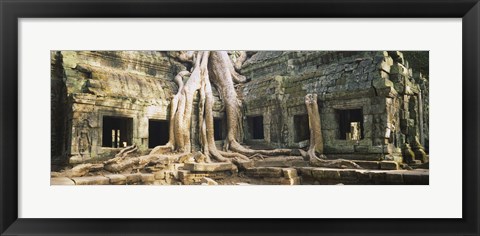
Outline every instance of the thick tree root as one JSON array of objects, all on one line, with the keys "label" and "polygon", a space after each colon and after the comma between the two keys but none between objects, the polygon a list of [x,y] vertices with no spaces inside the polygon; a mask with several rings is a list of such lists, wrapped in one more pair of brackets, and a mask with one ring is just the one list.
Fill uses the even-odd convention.
[{"label": "thick tree root", "polygon": [[[326,160],[325,161],[326,157],[323,153],[323,139],[321,129],[321,123],[320,114],[318,108],[317,98],[317,94],[307,94],[305,97],[305,102],[309,119],[310,135],[310,144],[309,148],[307,152],[300,150],[303,157],[308,159],[311,166],[323,167],[330,168],[341,168],[362,169],[359,165],[351,161],[341,159],[337,160]],[[319,158],[315,153],[320,153]]]},{"label": "thick tree root", "polygon": [[166,155],[148,155],[136,157],[132,157],[126,158],[122,160],[118,160],[114,162],[110,162],[104,165],[104,169],[110,172],[114,173],[118,173],[126,170],[131,168],[136,169],[141,169],[149,165],[157,164],[167,159],[171,162],[178,162],[181,157],[189,153],[180,153],[182,154]]}]

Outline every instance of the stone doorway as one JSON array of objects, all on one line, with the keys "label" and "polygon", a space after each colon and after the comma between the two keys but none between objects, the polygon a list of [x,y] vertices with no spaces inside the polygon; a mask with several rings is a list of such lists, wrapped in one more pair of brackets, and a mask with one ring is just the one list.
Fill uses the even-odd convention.
[{"label": "stone doorway", "polygon": [[359,140],[364,138],[363,118],[363,114],[362,109],[350,109],[348,110],[337,110],[337,116],[339,127],[339,139],[344,140]]},{"label": "stone doorway", "polygon": [[102,147],[121,148],[128,146],[132,144],[133,119],[131,118],[125,117],[103,116],[102,139]]},{"label": "stone doorway", "polygon": [[226,137],[226,127],[224,124],[224,120],[221,118],[214,118],[214,140],[217,141],[224,140]]},{"label": "stone doorway", "polygon": [[250,116],[252,117],[247,117],[247,121],[249,130],[250,138],[253,139],[264,139],[264,133],[263,120],[263,116]]},{"label": "stone doorway", "polygon": [[310,139],[309,119],[307,114],[303,114],[301,115],[295,115],[294,118],[294,130],[295,136],[294,140],[295,142],[299,142]]},{"label": "stone doorway", "polygon": [[153,148],[160,145],[165,145],[169,140],[169,122],[166,120],[158,120],[150,119],[149,122],[148,135],[149,133],[148,144],[149,148]]}]

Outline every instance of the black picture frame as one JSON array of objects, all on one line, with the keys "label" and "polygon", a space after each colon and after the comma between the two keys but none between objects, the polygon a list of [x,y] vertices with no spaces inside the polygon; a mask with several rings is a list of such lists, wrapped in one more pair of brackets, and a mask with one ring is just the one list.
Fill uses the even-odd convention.
[{"label": "black picture frame", "polygon": [[[228,1],[214,0],[145,0],[141,1],[129,0],[112,1],[70,0],[0,0],[1,32],[0,125],[0,171],[1,175],[0,194],[0,235],[98,235],[102,234],[121,235],[245,235],[414,235],[479,235],[479,167],[478,143],[479,82],[480,6],[477,0],[414,0],[410,1],[394,0],[270,0],[246,1],[232,0]],[[22,18],[94,17],[103,18],[146,17],[331,17],[377,17],[462,18],[463,62],[463,92],[462,97],[463,145],[462,150],[463,176],[463,217],[459,219],[32,219],[18,218],[18,132],[18,28],[17,19]]]}]

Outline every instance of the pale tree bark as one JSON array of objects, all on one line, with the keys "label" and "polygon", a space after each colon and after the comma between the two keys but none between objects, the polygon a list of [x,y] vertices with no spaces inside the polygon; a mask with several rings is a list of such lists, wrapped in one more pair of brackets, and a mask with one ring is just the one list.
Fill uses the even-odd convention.
[{"label": "pale tree bark", "polygon": [[[341,159],[337,160],[324,160],[327,158],[324,154],[324,150],[323,137],[321,127],[321,121],[320,114],[318,108],[318,99],[317,94],[307,94],[305,97],[305,102],[309,119],[310,135],[310,143],[308,151],[306,153],[302,151],[303,156],[307,157],[310,165],[315,166],[321,167],[336,168],[347,168],[362,169],[359,165],[351,161]],[[319,156],[316,156],[318,152]]]},{"label": "pale tree bark", "polygon": [[251,156],[257,154],[272,156],[277,155],[290,155],[297,152],[295,150],[287,149],[261,150],[256,150],[245,148],[237,141],[242,138],[239,132],[242,122],[242,115],[241,102],[238,100],[236,91],[234,87],[234,81],[233,77],[238,77],[240,82],[246,80],[244,76],[238,74],[233,68],[230,59],[226,51],[215,51],[211,53],[209,66],[209,70],[211,73],[211,80],[216,86],[223,99],[227,121],[227,136],[225,142],[224,150],[236,152],[247,156]]}]

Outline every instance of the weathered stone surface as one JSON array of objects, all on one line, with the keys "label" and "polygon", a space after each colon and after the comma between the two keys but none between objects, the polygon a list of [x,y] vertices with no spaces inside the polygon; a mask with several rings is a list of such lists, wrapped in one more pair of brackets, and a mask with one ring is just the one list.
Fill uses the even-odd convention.
[{"label": "weathered stone surface", "polygon": [[191,172],[187,170],[179,170],[178,173],[178,178],[183,184],[190,185],[201,184],[205,182],[205,178],[211,179],[214,180],[219,180],[228,178],[236,176],[236,172],[228,171],[205,172]]},{"label": "weathered stone surface", "polygon": [[50,185],[75,185],[75,182],[70,179],[71,178],[63,177],[52,177],[50,181]]},{"label": "weathered stone surface", "polygon": [[361,167],[365,169],[374,169],[372,170],[380,169],[380,162],[376,161],[359,161],[355,160],[354,162],[360,166]]},{"label": "weathered stone surface", "polygon": [[371,171],[373,172],[369,172],[370,178],[374,184],[381,184],[385,182],[386,180],[386,172],[384,171]]},{"label": "weathered stone surface", "polygon": [[296,169],[290,168],[284,168],[282,169],[283,175],[283,176],[287,178],[291,178],[298,177]]},{"label": "weathered stone surface", "polygon": [[355,170],[339,170],[340,178],[345,179],[353,180],[357,179],[357,171]]},{"label": "weathered stone surface", "polygon": [[144,174],[142,173],[141,175],[142,183],[147,184],[153,183],[155,180],[155,175],[153,174]]},{"label": "weathered stone surface", "polygon": [[129,184],[138,184],[142,182],[142,174],[140,173],[136,173],[134,174],[125,174],[126,180],[128,185]]},{"label": "weathered stone surface", "polygon": [[165,179],[165,171],[159,171],[154,173],[154,178],[157,180]]},{"label": "weathered stone surface", "polygon": [[282,168],[274,167],[254,167],[256,168],[251,168],[246,170],[246,175],[252,177],[283,177],[283,172]]},{"label": "weathered stone surface", "polygon": [[300,167],[296,170],[302,178],[302,184],[336,184],[340,183],[345,184],[407,184],[424,185],[429,183],[429,175],[428,170],[423,169],[415,170],[377,170],[355,169],[340,169],[318,168]]},{"label": "weathered stone surface", "polygon": [[254,161],[238,161],[234,163],[238,166],[238,168],[241,170],[245,170],[249,168],[253,168],[255,165]]},{"label": "weathered stone surface", "polygon": [[303,157],[297,156],[290,156],[286,157],[268,157],[262,160],[255,160],[254,162],[254,166],[257,167],[291,167],[304,166],[308,166],[308,162],[304,161]]},{"label": "weathered stone surface", "polygon": [[210,172],[227,171],[236,170],[237,168],[236,166],[230,163],[185,163],[183,167],[183,169],[191,171],[204,172]]},{"label": "weathered stone surface", "polygon": [[268,178],[263,178],[261,179],[259,184],[276,185],[297,185],[301,184],[301,180],[299,177],[287,178],[270,178],[266,177]]},{"label": "weathered stone surface", "polygon": [[126,184],[127,180],[127,177],[123,175],[117,174],[113,174],[109,175],[104,175],[109,179],[110,183],[110,184],[117,185],[122,185]]},{"label": "weathered stone surface", "polygon": [[340,175],[339,170],[335,169],[318,168],[314,168],[313,170],[312,168],[312,176],[316,179],[340,179]]},{"label": "weathered stone surface", "polygon": [[398,170],[399,168],[399,166],[397,162],[391,161],[381,161],[380,164],[380,169],[387,170]]},{"label": "weathered stone surface", "polygon": [[[278,53],[273,56],[268,52],[259,52],[246,62],[242,70],[252,81],[244,85],[242,96],[247,107],[246,115],[262,115],[266,126],[264,143],[274,146],[287,146],[299,148],[304,146],[302,140],[295,139],[295,135],[302,126],[295,123],[291,116],[306,114],[303,102],[303,95],[310,93],[323,94],[320,98],[322,106],[321,113],[326,155],[343,155],[335,158],[371,160],[381,160],[385,155],[400,154],[399,148],[406,142],[411,141],[418,137],[424,141],[429,138],[425,131],[428,127],[425,114],[428,109],[428,98],[422,94],[428,93],[428,88],[422,84],[427,81],[424,77],[416,76],[417,85],[412,79],[411,69],[404,63],[403,54],[396,52],[288,52]],[[363,121],[362,128],[363,135],[357,146],[338,137],[339,129],[338,110],[348,110],[362,108]],[[389,139],[385,140],[385,127],[390,129]],[[406,114],[405,119],[401,125],[400,114]],[[249,139],[248,126],[246,138]],[[421,84],[424,91],[418,89]],[[397,63],[393,58],[400,58]]]},{"label": "weathered stone surface", "polygon": [[403,184],[404,182],[403,178],[403,174],[400,172],[387,172],[386,175],[385,179],[385,183],[390,184]]},{"label": "weathered stone surface", "polygon": [[103,176],[88,176],[86,177],[76,177],[72,178],[76,185],[106,185],[110,184],[110,179]]},{"label": "weathered stone surface", "polygon": [[218,183],[212,179],[207,177],[203,177],[201,181],[202,185],[218,185]]},{"label": "weathered stone surface", "polygon": [[314,167],[299,167],[301,168],[296,168],[297,172],[300,176],[313,177],[312,170],[316,168]]},{"label": "weathered stone surface", "polygon": [[403,180],[405,184],[429,184],[428,178],[426,179],[423,178],[423,176],[415,173],[404,173],[403,176]]}]

